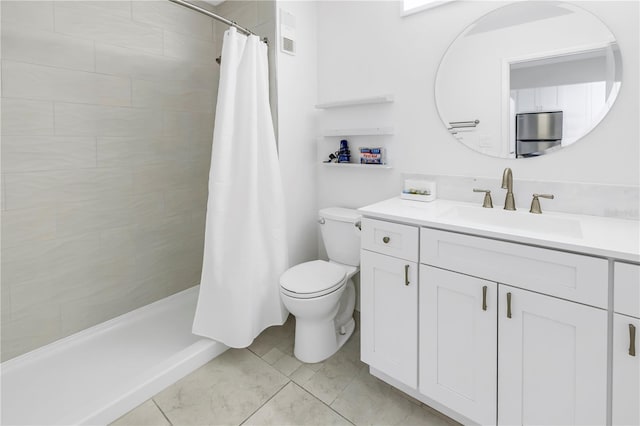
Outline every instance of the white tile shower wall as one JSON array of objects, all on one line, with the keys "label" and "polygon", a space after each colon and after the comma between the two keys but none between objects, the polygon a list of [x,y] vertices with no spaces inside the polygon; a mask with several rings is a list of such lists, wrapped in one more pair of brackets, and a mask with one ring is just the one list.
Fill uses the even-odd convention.
[{"label": "white tile shower wall", "polygon": [[[460,176],[467,179],[480,178],[496,183],[505,167],[513,168],[519,205],[529,206],[531,192],[545,190],[547,182],[559,182],[548,191],[557,191],[558,199],[543,203],[543,210],[574,210],[626,217],[637,217],[640,179],[640,124],[628,117],[637,117],[639,109],[639,43],[638,2],[610,1],[571,2],[599,16],[617,37],[623,59],[623,86],[612,110],[594,130],[575,145],[554,154],[526,160],[510,160],[488,157],[468,149],[449,135],[439,117],[434,99],[434,82],[440,60],[449,45],[462,30],[485,13],[508,3],[491,1],[457,2],[402,18],[396,2],[380,1],[318,2],[318,103],[390,93],[395,94],[395,102],[389,105],[390,125],[394,125],[394,134],[387,146],[393,157],[394,170],[373,172],[368,170],[320,169],[318,196],[319,206],[338,205],[357,207],[398,195],[404,172],[442,176]],[[339,122],[323,112],[320,128],[338,128],[350,120],[358,120],[356,108],[341,108]],[[374,118],[357,122],[354,126],[369,127],[378,125]],[[462,196],[468,200],[470,181],[466,181]],[[496,190],[494,199],[499,205],[501,192]]]},{"label": "white tile shower wall", "polygon": [[[200,276],[209,163],[219,69],[214,60],[222,42],[216,21],[167,1],[8,1],[1,1],[2,91],[2,361],[199,283]],[[273,2],[251,2],[226,4],[227,10],[254,8],[256,21],[246,24],[255,27],[274,21]]]}]

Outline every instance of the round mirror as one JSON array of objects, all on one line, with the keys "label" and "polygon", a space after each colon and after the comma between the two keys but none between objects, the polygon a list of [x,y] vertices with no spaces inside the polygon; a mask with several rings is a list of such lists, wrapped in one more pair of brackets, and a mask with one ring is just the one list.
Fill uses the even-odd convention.
[{"label": "round mirror", "polygon": [[517,2],[490,12],[465,29],[452,43],[442,59],[436,78],[435,89],[436,104],[441,118],[452,136],[473,150],[492,156],[504,158],[527,158],[549,153],[570,145],[591,131],[606,115],[620,90],[622,69],[619,49],[611,31],[594,15],[574,5],[557,2],[533,2]]}]

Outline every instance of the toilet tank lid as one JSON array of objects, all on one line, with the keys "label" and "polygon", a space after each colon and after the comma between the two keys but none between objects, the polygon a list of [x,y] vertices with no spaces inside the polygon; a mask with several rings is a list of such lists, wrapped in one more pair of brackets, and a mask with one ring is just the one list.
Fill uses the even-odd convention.
[{"label": "toilet tank lid", "polygon": [[361,215],[354,209],[345,208],[339,207],[330,207],[319,210],[319,216],[326,219],[329,219],[338,221],[354,223],[361,219]]}]

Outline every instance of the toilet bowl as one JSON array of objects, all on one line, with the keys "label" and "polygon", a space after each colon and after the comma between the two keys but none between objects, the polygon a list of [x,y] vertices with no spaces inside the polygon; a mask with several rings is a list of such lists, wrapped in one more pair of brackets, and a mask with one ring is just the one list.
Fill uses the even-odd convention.
[{"label": "toilet bowl", "polygon": [[359,226],[360,217],[355,210],[339,208],[328,208],[320,211],[320,220],[323,239],[330,261],[316,260],[297,265],[287,270],[280,278],[281,297],[285,306],[296,318],[294,354],[299,360],[308,363],[320,362],[334,354],[349,338],[353,333],[355,326],[353,315],[355,304],[355,287],[351,278],[359,271],[359,249],[360,245]]}]

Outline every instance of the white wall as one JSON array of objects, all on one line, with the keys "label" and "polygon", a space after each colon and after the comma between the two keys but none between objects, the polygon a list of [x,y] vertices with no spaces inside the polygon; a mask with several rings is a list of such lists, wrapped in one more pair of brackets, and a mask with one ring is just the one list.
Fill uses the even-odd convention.
[{"label": "white wall", "polygon": [[297,27],[297,52],[295,56],[280,52],[278,43],[277,48],[278,125],[279,129],[278,144],[288,217],[289,256],[291,265],[318,258],[317,235],[316,173],[317,169],[315,141],[316,130],[316,115],[317,71],[316,2],[276,1],[277,15],[281,8],[295,16]]},{"label": "white wall", "polygon": [[[399,14],[400,2],[360,2],[318,2],[318,98],[319,102],[389,93],[395,94],[395,100],[389,114],[396,133],[387,145],[394,167],[391,171],[377,171],[322,169],[319,176],[319,205],[323,206],[332,204],[356,207],[396,195],[399,191],[403,172],[443,175],[498,178],[505,167],[512,167],[516,181],[521,179],[626,185],[640,184],[639,159],[639,127],[637,118],[639,109],[638,64],[639,41],[638,2],[593,1],[574,3],[600,17],[618,39],[623,59],[623,84],[621,92],[610,113],[596,129],[576,144],[557,153],[532,159],[510,160],[487,157],[467,148],[451,137],[442,124],[437,112],[434,97],[434,81],[440,60],[449,45],[468,25],[487,12],[508,3],[498,2],[455,2],[403,18]],[[344,108],[341,120],[346,120],[352,112]],[[331,127],[330,120],[323,117],[322,127]]]}]

